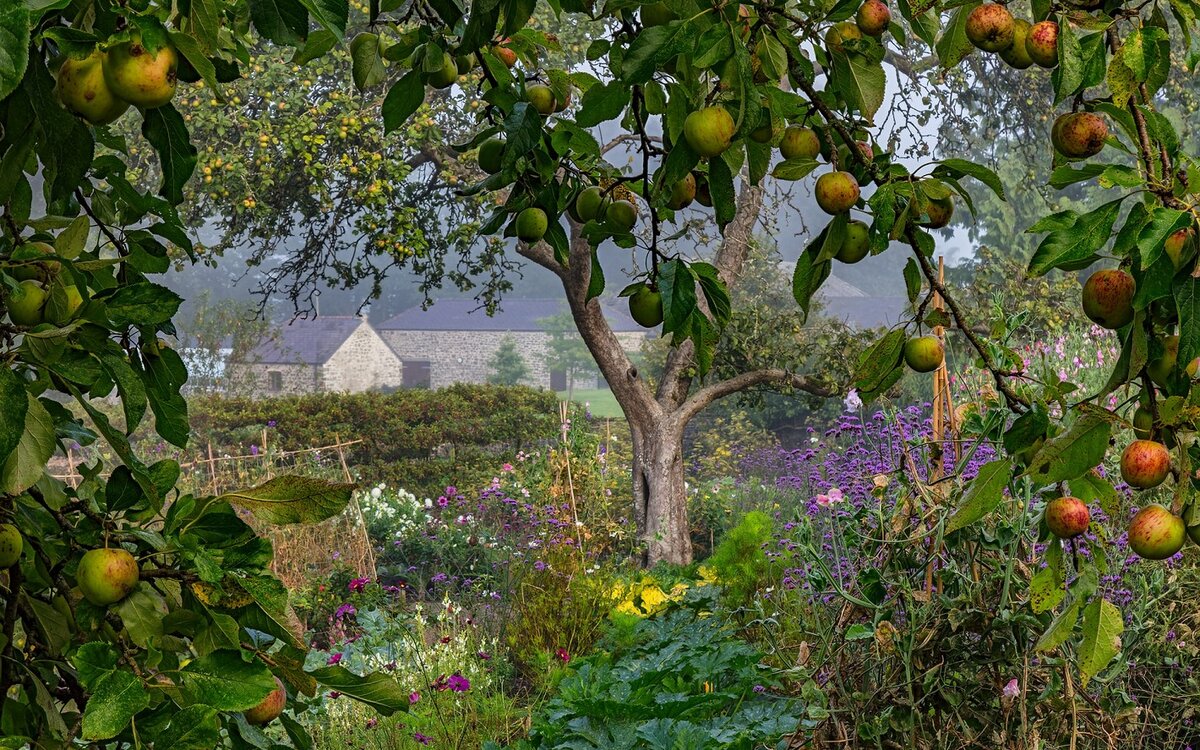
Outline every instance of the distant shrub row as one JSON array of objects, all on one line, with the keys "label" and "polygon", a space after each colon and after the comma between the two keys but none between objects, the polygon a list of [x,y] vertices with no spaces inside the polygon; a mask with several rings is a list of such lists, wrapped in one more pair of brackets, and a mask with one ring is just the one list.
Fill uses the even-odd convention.
[{"label": "distant shrub row", "polygon": [[334,444],[337,439],[363,441],[349,449],[347,458],[365,482],[386,481],[419,493],[433,493],[457,477],[494,472],[494,456],[527,448],[558,435],[558,402],[554,393],[527,387],[461,384],[438,390],[402,390],[387,394],[374,392],[354,394],[326,393],[263,399],[202,396],[189,399],[189,414],[195,445],[210,444],[225,450],[259,444],[266,428],[271,449],[290,451]]}]

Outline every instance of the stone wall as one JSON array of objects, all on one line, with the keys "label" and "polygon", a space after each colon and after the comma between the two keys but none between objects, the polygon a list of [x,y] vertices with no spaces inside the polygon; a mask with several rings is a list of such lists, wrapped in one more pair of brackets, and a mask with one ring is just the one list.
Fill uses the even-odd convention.
[{"label": "stone wall", "polygon": [[358,392],[396,387],[402,384],[401,361],[369,324],[363,323],[355,331],[330,358],[322,368],[324,390],[342,392]]},{"label": "stone wall", "polygon": [[[232,394],[262,397],[305,394],[323,390],[321,374],[317,366],[308,365],[231,363],[226,369],[226,391]],[[271,373],[279,373],[281,388],[271,389]]]},{"label": "stone wall", "polygon": [[[512,338],[530,371],[530,377],[522,384],[550,388],[550,372],[546,365],[547,333],[538,331],[409,331],[385,330],[379,333],[403,361],[430,361],[430,388],[439,388],[459,382],[484,383],[491,373],[490,360],[506,337]],[[617,333],[618,338],[628,351],[637,351],[646,336],[639,332]],[[588,388],[593,386],[586,382],[576,382],[576,388]]]}]

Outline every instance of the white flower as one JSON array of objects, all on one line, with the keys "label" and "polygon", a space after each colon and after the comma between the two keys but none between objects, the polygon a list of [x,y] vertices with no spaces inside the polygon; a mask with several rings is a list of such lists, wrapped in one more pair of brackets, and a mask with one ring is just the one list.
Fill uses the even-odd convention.
[{"label": "white flower", "polygon": [[856,389],[851,389],[844,400],[844,403],[847,411],[857,411],[863,406],[863,402],[859,396]]}]

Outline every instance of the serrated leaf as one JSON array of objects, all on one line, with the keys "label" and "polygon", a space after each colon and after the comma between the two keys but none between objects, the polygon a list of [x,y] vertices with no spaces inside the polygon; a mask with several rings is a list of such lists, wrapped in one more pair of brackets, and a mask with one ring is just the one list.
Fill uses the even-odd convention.
[{"label": "serrated leaf", "polygon": [[848,54],[835,52],[832,56],[832,83],[846,100],[851,109],[857,109],[868,123],[873,123],[875,114],[883,103],[886,86],[886,77],[881,63],[855,53]]},{"label": "serrated leaf", "polygon": [[1106,599],[1099,598],[1092,601],[1083,612],[1083,639],[1079,648],[1079,667],[1081,686],[1085,688],[1092,677],[1100,673],[1122,649],[1121,637],[1124,625],[1120,610]]},{"label": "serrated leaf", "polygon": [[409,705],[408,694],[394,678],[377,672],[362,676],[356,675],[340,665],[334,665],[313,670],[309,672],[320,684],[365,704],[385,716],[389,716],[399,711],[406,711]]},{"label": "serrated leaf", "polygon": [[29,13],[21,2],[10,2],[0,9],[0,100],[7,98],[20,84],[28,64],[29,54],[31,25]]},{"label": "serrated leaf", "polygon": [[197,163],[197,150],[190,140],[189,131],[182,117],[170,103],[163,106],[143,111],[142,134],[158,153],[162,178],[159,194],[173,205],[177,205],[183,201],[183,187],[193,174]]},{"label": "serrated leaf", "polygon": [[352,75],[356,88],[361,92],[383,81],[386,75],[383,61],[380,51],[380,35],[370,32],[361,32],[354,37],[350,44],[350,51],[352,63]]},{"label": "serrated leaf", "polygon": [[30,402],[27,392],[23,383],[13,370],[6,366],[0,369],[0,466],[10,456],[20,443],[24,430],[25,421]]},{"label": "serrated leaf", "polygon": [[[308,15],[306,9],[296,0],[249,0],[250,15],[256,29],[261,36],[281,46],[293,46],[299,44],[303,39],[308,26]],[[329,31],[323,31],[331,39],[335,38]],[[311,36],[305,46],[314,42]],[[292,60],[299,64],[308,61]]]},{"label": "serrated leaf", "polygon": [[424,83],[419,72],[414,70],[407,73],[399,80],[391,86],[385,98],[382,106],[385,134],[393,132],[404,125],[410,117],[414,114],[424,101],[425,93]]},{"label": "serrated leaf", "polygon": [[1099,464],[1107,451],[1111,425],[1108,421],[1095,414],[1089,413],[1079,417],[1066,433],[1046,442],[1033,458],[1027,471],[1033,481],[1041,485],[1077,478]]},{"label": "serrated leaf", "polygon": [[[1029,585],[1030,607],[1034,613],[1041,613],[1051,610],[1065,598],[1066,592],[1060,571],[1051,565],[1037,571],[1031,579]],[[1060,543],[1056,540],[1051,543],[1057,545]]]},{"label": "serrated leaf", "polygon": [[23,422],[24,427],[16,447],[8,456],[0,469],[0,491],[7,495],[16,496],[35,484],[44,474],[46,464],[53,454],[55,445],[55,433],[53,420],[49,412],[35,396],[26,393],[27,406]]},{"label": "serrated leaf", "polygon": [[339,41],[343,38],[347,24],[349,12],[348,0],[300,0],[317,22],[336,36]]},{"label": "serrated leaf", "polygon": [[975,523],[999,505],[1003,498],[1005,489],[1012,476],[1012,462],[1006,458],[990,462],[981,467],[976,477],[970,481],[962,500],[946,523],[945,530],[947,534]]},{"label": "serrated leaf", "polygon": [[174,713],[168,726],[155,740],[155,746],[171,750],[209,750],[221,745],[221,724],[219,714],[215,708],[205,705],[191,705]]},{"label": "serrated leaf", "polygon": [[199,657],[188,664],[180,674],[181,687],[190,704],[199,704],[227,711],[243,711],[254,707],[276,688],[275,679],[268,668],[260,661],[246,662],[239,651],[226,648]]},{"label": "serrated leaf", "polygon": [[348,504],[356,484],[333,483],[312,477],[285,475],[270,480],[256,487],[222,494],[216,499],[249,509],[261,520],[278,525],[298,523],[317,523],[340,513]]},{"label": "serrated leaf", "polygon": [[577,125],[581,127],[592,127],[606,121],[618,118],[630,101],[631,88],[620,82],[615,81],[604,84],[593,85],[585,92],[581,100],[580,107],[575,119]]},{"label": "serrated leaf", "polygon": [[[1125,199],[1121,198],[1105,204],[1090,212],[1076,217],[1070,225],[1050,232],[1041,242],[1029,262],[1028,273],[1033,276],[1040,276],[1055,268],[1074,270],[1090,264],[1092,257],[1107,244],[1111,237],[1112,229],[1119,214],[1121,202]],[[1041,221],[1030,232],[1043,225]],[[1065,212],[1055,216],[1060,217],[1072,212]]]},{"label": "serrated leaf", "polygon": [[125,729],[136,714],[148,707],[150,700],[149,694],[139,678],[129,671],[120,670],[107,673],[97,683],[95,689],[89,697],[83,713],[81,734],[84,739],[99,740],[115,737]]},{"label": "serrated leaf", "polygon": [[1035,645],[1034,650],[1040,652],[1051,651],[1061,645],[1069,639],[1077,622],[1082,601],[1077,598],[1057,615]]}]

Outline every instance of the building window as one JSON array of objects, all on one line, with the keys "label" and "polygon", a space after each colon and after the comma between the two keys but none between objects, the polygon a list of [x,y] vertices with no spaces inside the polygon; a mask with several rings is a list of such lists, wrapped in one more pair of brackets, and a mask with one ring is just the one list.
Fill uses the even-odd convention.
[{"label": "building window", "polygon": [[403,360],[402,365],[402,387],[407,388],[431,388],[431,363],[427,360]]},{"label": "building window", "polygon": [[268,387],[271,392],[281,392],[283,387],[282,373],[278,371],[270,371],[268,374]]}]

